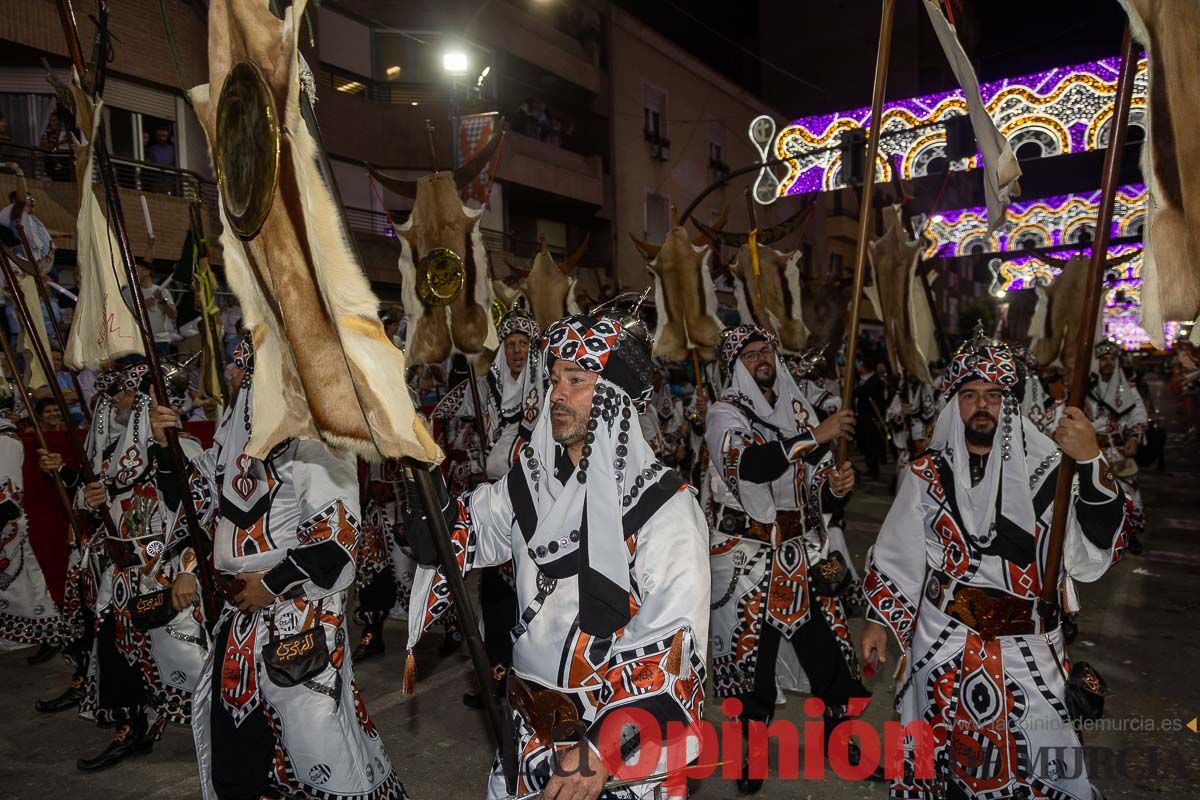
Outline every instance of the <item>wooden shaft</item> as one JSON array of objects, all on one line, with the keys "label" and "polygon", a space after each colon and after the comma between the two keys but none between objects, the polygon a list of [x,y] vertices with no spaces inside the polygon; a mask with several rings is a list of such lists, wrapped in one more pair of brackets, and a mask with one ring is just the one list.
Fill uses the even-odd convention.
[{"label": "wooden shaft", "polygon": [[[110,217],[109,221],[116,235],[116,241],[127,279],[130,298],[138,322],[151,377],[160,402],[169,402],[147,310],[142,297],[124,217],[116,178],[105,142],[105,129],[101,123],[92,143]],[[217,602],[215,577],[207,556],[209,548],[190,499],[191,493],[186,471],[186,462],[179,444],[178,430],[172,427],[166,430],[167,451],[187,525],[190,543],[195,554],[203,607],[208,625],[215,626],[219,610]],[[83,75],[82,51],[69,0],[58,0],[58,6],[66,40],[78,72]],[[116,539],[116,532],[109,519],[105,529]],[[81,459],[90,471],[90,466],[80,449]],[[50,384],[61,398],[54,381]],[[64,417],[70,417],[64,408]]]},{"label": "wooden shaft", "polygon": [[[5,334],[0,331],[0,343],[17,391],[21,396],[40,449],[49,452],[50,448],[36,414],[35,408]],[[51,477],[69,523],[78,541],[82,541],[82,532],[74,512],[73,505],[64,485],[60,473],[56,471]]]},{"label": "wooden shaft", "polygon": [[[1083,301],[1083,312],[1075,343],[1075,360],[1068,394],[1070,405],[1084,409],[1089,376],[1094,334],[1098,321],[1115,194],[1118,184],[1122,152],[1125,145],[1137,60],[1130,29],[1126,24],[1122,47],[1122,63],[1116,88],[1115,107],[1111,122],[1108,146],[1105,152],[1098,215]],[[1057,604],[1067,519],[1075,470],[1075,461],[1064,453],[1060,462],[1041,597],[1044,602]]]},{"label": "wooden shaft", "polygon": [[433,478],[428,465],[413,459],[404,459],[412,474],[432,528],[431,537],[462,627],[465,642],[480,685],[480,691],[492,732],[502,753],[516,744],[503,734],[506,728],[500,707],[493,688],[494,684],[490,662],[477,626],[474,610],[459,566],[451,548],[451,534],[438,500]]},{"label": "wooden shaft", "polygon": [[[37,273],[36,261],[23,225],[18,222],[16,226],[20,239],[31,264],[35,267],[34,280],[40,301],[49,317],[61,351],[65,354],[67,340],[59,320],[54,313],[54,308],[41,275]],[[85,420],[90,427],[91,421],[91,413],[85,400],[83,391],[75,371],[68,369],[64,366],[70,377]],[[57,377],[46,376],[51,380]],[[69,419],[64,422],[69,424]]]},{"label": "wooden shaft", "polygon": [[[40,338],[36,335],[33,318],[23,295],[18,286],[15,266],[6,249],[0,247],[0,269],[9,285],[17,318],[26,331],[35,357],[48,377],[54,376],[53,366]],[[68,440],[76,457],[80,463],[80,468],[86,483],[98,482],[98,478],[83,446],[74,430],[67,425],[66,430]],[[69,408],[60,388],[55,380],[49,379],[48,385],[64,419],[69,421],[70,415]],[[99,510],[101,522],[107,536],[115,540],[119,538],[117,528],[112,519],[108,506],[104,505]]]},{"label": "wooden shaft", "polygon": [[[895,0],[884,0],[879,36],[872,103],[860,207],[854,278],[847,329],[846,353],[841,402],[843,410],[851,407],[856,374],[855,362],[867,257],[875,179],[875,169],[879,143],[883,100],[885,92],[895,6]],[[846,460],[849,441],[847,437],[841,437],[838,446],[836,463],[841,464]]]}]

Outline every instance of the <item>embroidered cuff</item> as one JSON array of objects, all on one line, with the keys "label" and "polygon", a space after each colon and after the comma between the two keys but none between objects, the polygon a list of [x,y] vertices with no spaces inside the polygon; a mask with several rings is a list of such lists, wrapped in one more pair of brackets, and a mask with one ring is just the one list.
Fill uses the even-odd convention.
[{"label": "embroidered cuff", "polygon": [[1120,491],[1117,485],[1114,473],[1102,456],[1098,454],[1093,458],[1084,462],[1076,462],[1076,473],[1078,477],[1079,491],[1078,500],[1089,505],[1097,505],[1111,502],[1120,496]]},{"label": "embroidered cuff", "polygon": [[783,442],[784,453],[788,461],[794,463],[806,458],[807,454],[819,447],[812,428],[805,428],[796,436],[788,439]]}]

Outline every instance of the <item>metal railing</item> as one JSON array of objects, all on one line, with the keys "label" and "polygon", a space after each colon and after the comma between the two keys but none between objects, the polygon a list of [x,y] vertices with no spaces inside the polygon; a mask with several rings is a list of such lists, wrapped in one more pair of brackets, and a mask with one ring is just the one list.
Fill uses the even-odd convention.
[{"label": "metal railing", "polygon": [[[192,171],[114,156],[111,159],[119,187],[131,190],[168,195],[190,199],[199,199],[216,209],[217,188],[215,184]],[[75,160],[72,152],[53,152],[31,146],[6,143],[0,145],[0,164],[16,164],[27,178],[60,182],[75,182]],[[99,173],[93,175],[93,183],[99,183]]]},{"label": "metal railing", "polygon": [[356,96],[380,103],[409,105],[438,102],[447,102],[449,98],[445,90],[436,84],[422,83],[377,81],[365,77],[339,71],[323,64],[315,77],[319,89],[329,89],[352,96]]}]

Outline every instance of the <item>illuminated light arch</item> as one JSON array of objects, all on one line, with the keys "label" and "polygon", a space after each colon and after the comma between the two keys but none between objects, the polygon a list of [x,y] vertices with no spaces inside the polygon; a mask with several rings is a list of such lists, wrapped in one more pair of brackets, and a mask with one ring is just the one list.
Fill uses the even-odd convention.
[{"label": "illuminated light arch", "polygon": [[1052,117],[1040,114],[1028,114],[1015,118],[1000,128],[1000,132],[1007,138],[1015,152],[1023,145],[1030,142],[1037,143],[1042,151],[1039,157],[1050,157],[1071,152],[1071,136],[1066,127]]},{"label": "illuminated light arch", "polygon": [[[1063,154],[1095,150],[1106,120],[1111,112],[1120,59],[1108,58],[1084,64],[1055,68],[1038,73],[982,84],[980,88],[985,107],[1001,131],[1019,135],[1024,129],[1056,138]],[[868,126],[870,108],[798,118],[778,132],[773,150],[778,158],[788,159],[785,179],[780,182],[777,197],[842,187],[832,176],[839,138],[844,131]],[[937,124],[949,117],[967,113],[961,90],[955,90],[885,103],[881,121],[882,138],[880,152],[887,163],[899,155],[903,179],[913,178],[920,164],[917,155],[929,145],[933,126],[944,142],[944,127]],[[1147,78],[1146,59],[1140,59],[1134,81],[1133,124],[1137,124],[1145,104]],[[978,153],[970,159],[950,164],[954,170],[973,169],[979,165]]]}]

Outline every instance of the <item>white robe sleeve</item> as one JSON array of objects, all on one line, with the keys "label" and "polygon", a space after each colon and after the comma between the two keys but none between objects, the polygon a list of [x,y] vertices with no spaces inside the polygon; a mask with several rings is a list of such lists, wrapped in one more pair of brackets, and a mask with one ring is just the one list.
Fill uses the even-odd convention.
[{"label": "white robe sleeve", "polygon": [[911,641],[925,577],[927,563],[925,510],[921,494],[925,482],[911,477],[900,482],[898,492],[874,545],[869,552],[863,590],[868,604],[867,619],[889,628],[901,646],[907,649]]},{"label": "white robe sleeve", "polygon": [[762,441],[752,430],[749,422],[736,407],[726,402],[716,402],[711,406],[707,419],[705,436],[716,475],[743,511],[756,520],[766,523],[774,523],[776,516],[776,507],[771,483],[756,483],[740,480],[741,461],[748,448]]},{"label": "white robe sleeve", "polygon": [[[1121,556],[1129,538],[1131,503],[1111,476],[1110,468],[1100,455],[1091,461],[1078,464],[1072,492],[1072,503],[1069,511],[1064,545],[1063,562],[1066,574],[1075,582],[1092,582],[1098,580]],[[1084,534],[1085,525],[1091,535]],[[1103,542],[1107,546],[1100,546],[1096,540]]]}]

